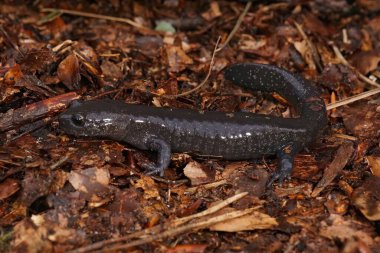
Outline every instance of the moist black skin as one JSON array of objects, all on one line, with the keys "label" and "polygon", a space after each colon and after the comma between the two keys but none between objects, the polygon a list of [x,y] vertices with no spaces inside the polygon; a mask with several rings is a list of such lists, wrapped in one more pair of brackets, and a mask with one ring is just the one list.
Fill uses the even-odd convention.
[{"label": "moist black skin", "polygon": [[112,139],[126,143],[139,149],[155,151],[159,154],[156,165],[145,166],[150,173],[158,173],[163,174],[163,170],[169,165],[171,152],[188,152],[219,157],[230,160],[239,160],[255,158],[265,155],[276,154],[279,159],[279,168],[272,177],[269,184],[277,180],[281,181],[290,176],[292,170],[294,157],[297,153],[314,140],[318,134],[327,124],[326,109],[317,89],[304,79],[275,66],[249,63],[251,64],[235,64],[225,70],[225,78],[242,87],[267,92],[276,92],[288,100],[299,112],[299,118],[281,118],[251,113],[236,112],[231,115],[219,112],[201,112],[190,110],[152,107],[145,105],[130,105],[120,101],[106,100],[95,100],[75,103],[65,112],[59,116],[60,128],[68,134],[79,137],[92,137]]}]

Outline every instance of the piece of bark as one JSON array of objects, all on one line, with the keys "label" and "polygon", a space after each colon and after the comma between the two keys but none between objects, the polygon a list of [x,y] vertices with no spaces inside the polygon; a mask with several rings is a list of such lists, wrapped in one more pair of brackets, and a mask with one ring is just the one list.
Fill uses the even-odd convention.
[{"label": "piece of bark", "polygon": [[61,111],[67,107],[72,101],[81,98],[78,94],[74,92],[63,94],[34,103],[25,106],[17,109],[9,109],[6,113],[0,114],[0,132],[2,132],[17,128],[25,124],[36,121],[40,119],[45,117],[54,115],[56,113]]},{"label": "piece of bark", "polygon": [[334,179],[343,169],[346,165],[350,159],[354,151],[353,143],[351,142],[345,142],[339,147],[335,156],[333,160],[328,166],[325,170],[322,178],[314,189],[311,195],[312,197],[316,197],[323,189],[331,183]]}]

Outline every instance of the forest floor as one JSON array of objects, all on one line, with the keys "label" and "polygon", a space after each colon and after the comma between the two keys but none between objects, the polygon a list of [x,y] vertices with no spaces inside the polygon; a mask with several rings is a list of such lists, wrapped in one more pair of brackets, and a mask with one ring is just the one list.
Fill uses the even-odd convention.
[{"label": "forest floor", "polygon": [[[0,8],[0,252],[7,252],[337,252],[380,252],[380,149],[379,145],[380,115],[379,84],[380,72],[380,2],[375,0],[259,1],[192,1],[178,0],[146,1],[18,1],[4,0]],[[295,111],[280,95],[244,90],[224,80],[223,71],[230,65],[238,62],[276,65],[311,81],[318,89],[326,105],[329,122],[315,143],[297,155],[291,179],[267,187],[267,183],[277,166],[277,158],[269,156],[253,160],[234,161],[196,156],[184,153],[174,153],[163,177],[145,174],[142,165],[155,160],[155,154],[112,140],[69,136],[59,128],[58,115],[67,109],[73,100],[111,99],[157,107],[185,108],[194,110],[231,112],[242,111],[282,117],[294,117]]]}]

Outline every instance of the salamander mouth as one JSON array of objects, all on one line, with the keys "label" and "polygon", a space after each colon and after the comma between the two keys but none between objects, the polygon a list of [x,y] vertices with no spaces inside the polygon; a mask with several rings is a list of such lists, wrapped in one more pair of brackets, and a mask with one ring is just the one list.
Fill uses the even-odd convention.
[{"label": "salamander mouth", "polygon": [[83,135],[83,126],[78,125],[73,122],[73,116],[72,114],[62,113],[58,118],[59,124],[59,128],[65,132],[66,133],[72,135]]}]

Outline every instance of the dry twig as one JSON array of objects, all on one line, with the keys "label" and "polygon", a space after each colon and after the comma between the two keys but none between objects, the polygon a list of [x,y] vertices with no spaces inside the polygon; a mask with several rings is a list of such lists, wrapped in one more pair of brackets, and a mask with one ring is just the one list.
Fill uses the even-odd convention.
[{"label": "dry twig", "polygon": [[[187,225],[177,226],[192,219],[211,214],[236,201],[247,195],[247,193],[243,192],[229,198],[201,213],[178,219],[175,220],[171,223],[166,225],[158,225],[151,228],[148,228],[120,238],[111,239],[95,243],[84,247],[69,251],[69,253],[83,253],[103,249],[99,252],[107,252],[113,250],[124,249],[161,239],[165,237],[172,236],[194,229],[198,229],[212,225],[225,220],[240,217],[246,214],[250,213],[259,208],[260,206],[245,210],[227,213],[211,218],[206,221],[193,222]],[[146,238],[136,240],[129,243],[107,248],[106,247],[117,243],[121,243],[133,238],[137,238],[147,236]],[[166,231],[162,231],[166,228]]]},{"label": "dry twig", "polygon": [[202,82],[197,86],[190,90],[176,95],[162,95],[162,97],[169,98],[176,98],[185,96],[190,94],[198,90],[204,86],[208,81],[209,77],[211,76],[213,65],[214,67],[214,60],[217,50],[216,50],[218,46],[220,41],[220,37],[218,37],[218,39],[214,48],[210,64],[207,75],[206,76]]},{"label": "dry twig", "polygon": [[252,4],[252,1],[248,1],[245,7],[245,8],[239,17],[234,27],[229,34],[225,42],[216,49],[216,52],[218,52],[222,50],[230,41],[240,26],[244,18],[248,12]]},{"label": "dry twig", "polygon": [[378,88],[358,94],[331,104],[327,105],[327,110],[329,110],[360,100],[370,96],[372,96],[378,93],[380,93],[380,84],[377,83],[368,78],[359,72],[352,66],[351,66],[341,53],[339,49],[334,45],[333,44],[333,49],[335,54],[342,64],[352,69],[358,76],[361,80],[371,85],[378,87]]},{"label": "dry twig", "polygon": [[138,23],[130,19],[117,17],[110,16],[98,14],[85,12],[79,11],[62,9],[48,8],[44,8],[40,11],[45,12],[58,12],[63,14],[67,14],[69,15],[87,17],[92,18],[101,19],[119,22],[126,23],[136,28],[151,31],[157,33],[159,33],[158,32],[146,27],[145,27]]}]

